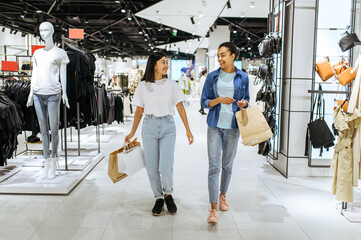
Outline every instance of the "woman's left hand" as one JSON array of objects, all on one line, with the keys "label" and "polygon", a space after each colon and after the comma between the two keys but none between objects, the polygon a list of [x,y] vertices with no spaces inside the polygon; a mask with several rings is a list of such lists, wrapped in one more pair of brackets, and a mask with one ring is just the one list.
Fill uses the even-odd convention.
[{"label": "woman's left hand", "polygon": [[187,134],[187,138],[189,142],[189,146],[190,145],[194,142],[194,139],[192,133],[189,131],[187,131],[186,136]]},{"label": "woman's left hand", "polygon": [[244,107],[249,103],[245,100],[243,98],[242,100],[237,102],[238,107],[242,109]]}]

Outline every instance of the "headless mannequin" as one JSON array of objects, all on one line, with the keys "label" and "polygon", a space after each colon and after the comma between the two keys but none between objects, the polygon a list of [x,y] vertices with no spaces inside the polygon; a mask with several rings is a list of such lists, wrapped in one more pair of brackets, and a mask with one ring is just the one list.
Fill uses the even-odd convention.
[{"label": "headless mannequin", "polygon": [[[34,67],[33,72],[31,88],[27,103],[28,107],[35,103],[35,107],[41,131],[43,144],[43,150],[45,161],[45,165],[42,178],[45,179],[54,179],[57,166],[60,175],[60,171],[58,161],[58,143],[59,139],[58,134],[59,129],[60,101],[60,95],[64,104],[69,108],[68,99],[66,93],[66,66],[69,60],[65,51],[55,46],[53,40],[54,29],[52,24],[48,22],[44,22],[40,24],[39,30],[41,38],[45,41],[45,48],[37,50],[33,56],[33,63]],[[50,155],[49,144],[50,146],[49,131],[49,126],[50,124],[51,136],[51,146],[52,150]]]}]

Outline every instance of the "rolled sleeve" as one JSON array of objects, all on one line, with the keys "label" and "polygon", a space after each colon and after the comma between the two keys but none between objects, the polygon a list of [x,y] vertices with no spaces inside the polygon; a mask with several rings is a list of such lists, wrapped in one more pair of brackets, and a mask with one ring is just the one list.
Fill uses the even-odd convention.
[{"label": "rolled sleeve", "polygon": [[209,104],[210,101],[213,100],[211,92],[210,92],[212,88],[211,89],[212,80],[210,76],[211,75],[208,75],[203,88],[201,98],[201,103],[203,107],[204,108],[211,109],[214,107],[210,107]]}]

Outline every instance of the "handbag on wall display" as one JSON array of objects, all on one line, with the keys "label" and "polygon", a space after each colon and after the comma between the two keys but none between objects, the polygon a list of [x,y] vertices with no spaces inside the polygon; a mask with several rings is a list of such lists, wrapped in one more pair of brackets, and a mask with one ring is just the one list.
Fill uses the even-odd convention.
[{"label": "handbag on wall display", "polygon": [[316,63],[316,67],[315,69],[317,73],[322,80],[322,81],[326,81],[335,75],[329,61],[329,60],[328,56],[327,58],[320,62]]},{"label": "handbag on wall display", "polygon": [[347,69],[347,65],[348,65],[350,64],[346,64],[344,60],[341,60],[341,61],[334,65],[332,67],[336,75],[339,75],[340,74]]},{"label": "handbag on wall display", "polygon": [[[334,145],[333,141],[335,140],[334,136],[331,131],[324,119],[325,115],[325,101],[322,93],[317,93],[316,100],[313,105],[311,114],[310,121],[308,125],[306,136],[306,144],[305,155],[308,155],[308,144],[309,139],[311,143],[314,148],[321,148],[320,155],[322,155],[322,151],[323,147],[329,148]],[[315,107],[317,108],[316,115],[317,120],[313,120],[313,116]],[[319,90],[322,90],[321,83],[319,86]]]},{"label": "handbag on wall display", "polygon": [[344,52],[354,47],[355,45],[355,43],[360,42],[360,41],[356,33],[350,33],[346,32],[346,35],[340,39],[339,43],[340,49],[341,47],[342,52]]},{"label": "handbag on wall display", "polygon": [[341,85],[345,86],[346,85],[356,78],[357,72],[351,67],[349,67],[339,75],[338,74],[337,78]]}]

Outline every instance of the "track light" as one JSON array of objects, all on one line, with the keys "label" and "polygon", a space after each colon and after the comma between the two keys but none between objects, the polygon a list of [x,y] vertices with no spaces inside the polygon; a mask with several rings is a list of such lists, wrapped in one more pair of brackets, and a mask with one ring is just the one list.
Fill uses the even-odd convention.
[{"label": "track light", "polygon": [[194,26],[195,23],[193,15],[192,17],[190,17],[191,22]]},{"label": "track light", "polygon": [[12,28],[10,31],[10,34],[12,34],[14,30]]},{"label": "track light", "polygon": [[23,37],[24,37],[28,34],[23,32],[21,35]]},{"label": "track light", "polygon": [[255,8],[255,5],[253,1],[251,1],[250,6],[250,8]]},{"label": "track light", "polygon": [[228,9],[228,10],[232,10],[230,0],[228,0],[226,4]]},{"label": "track light", "polygon": [[141,34],[142,36],[143,32],[139,27],[138,32],[140,36]]},{"label": "track light", "polygon": [[213,28],[211,27],[208,29],[212,32],[213,32]]},{"label": "track light", "polygon": [[131,12],[130,9],[127,9],[126,14],[126,19],[127,17],[128,21],[131,21],[132,20],[131,16]]},{"label": "track light", "polygon": [[2,30],[3,33],[5,31],[5,27],[3,27]]}]

